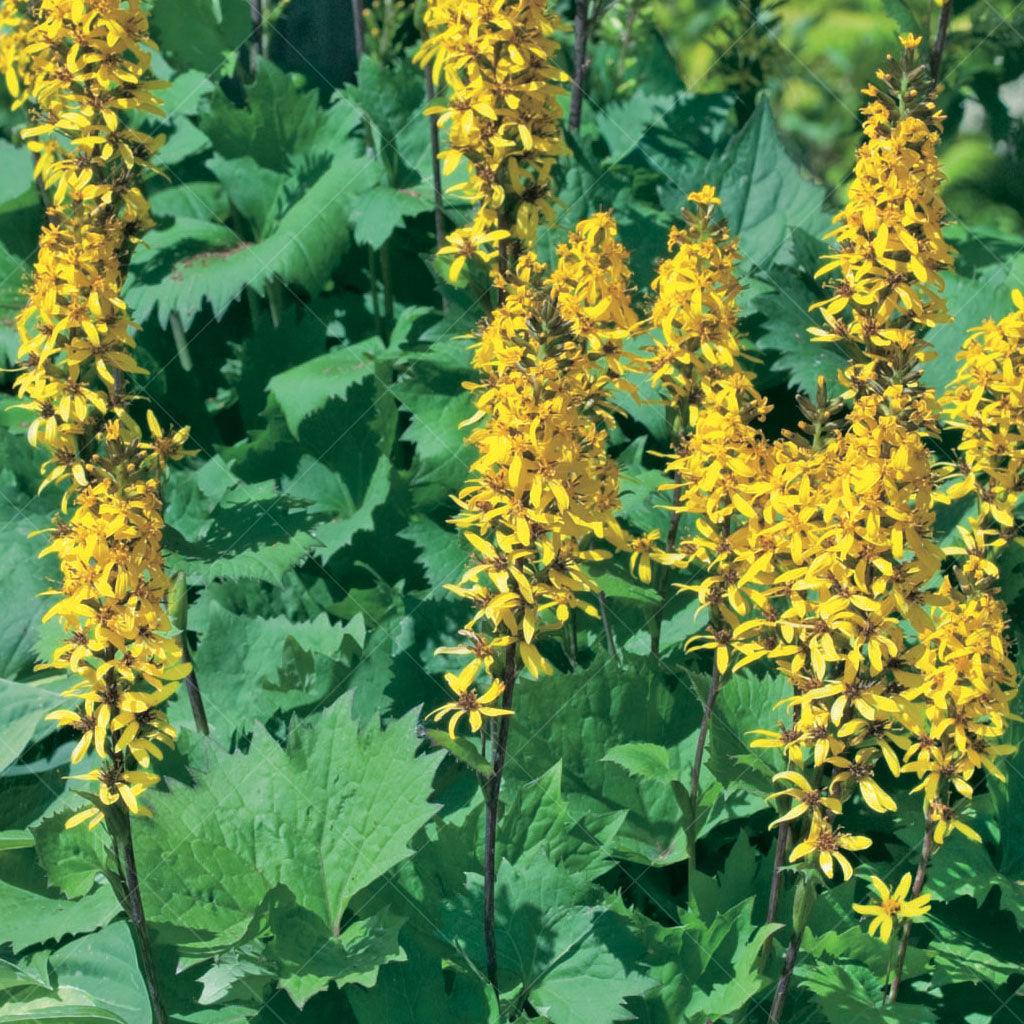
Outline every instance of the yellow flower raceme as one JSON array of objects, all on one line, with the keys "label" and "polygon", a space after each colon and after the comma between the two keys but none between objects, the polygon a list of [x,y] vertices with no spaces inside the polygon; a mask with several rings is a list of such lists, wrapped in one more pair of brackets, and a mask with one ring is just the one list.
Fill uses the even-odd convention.
[{"label": "yellow flower raceme", "polygon": [[[956,376],[943,397],[942,404],[950,425],[962,432],[959,449],[967,474],[965,484],[957,490],[962,494],[975,488],[980,500],[978,528],[984,528],[986,520],[991,520],[998,532],[1008,533],[1014,530],[1016,513],[1024,487],[1024,295],[1015,288],[1012,294],[1015,309],[997,322],[990,320],[971,332],[958,356],[961,364]],[[988,546],[999,546],[1006,538],[991,537]]]},{"label": "yellow flower raceme", "polygon": [[540,223],[552,221],[551,172],[558,157],[566,152],[559,103],[568,76],[552,63],[558,45],[553,37],[561,22],[547,10],[547,0],[429,0],[423,19],[428,34],[415,59],[431,68],[435,84],[445,83],[450,93],[445,104],[429,107],[426,114],[439,114],[438,125],[447,128],[450,148],[439,154],[445,174],[453,173],[464,161],[468,166],[467,179],[452,189],[476,208],[471,223],[452,232],[440,254],[454,256],[449,275],[455,281],[470,257],[492,262],[507,239],[508,251],[503,273],[513,270],[518,256],[528,248]]},{"label": "yellow flower raceme", "polygon": [[712,185],[688,195],[696,210],[683,210],[683,226],[671,228],[668,245],[671,255],[661,262],[652,286],[655,296],[651,320],[660,335],[647,350],[644,366],[652,386],[665,395],[665,402],[679,415],[677,430],[691,428],[696,409],[702,404],[722,404],[736,411],[746,402],[764,406],[754,389],[751,376],[740,366],[741,352],[737,326],[739,286],[734,270],[740,251],[724,223],[714,218],[720,201]]},{"label": "yellow flower raceme", "polygon": [[826,258],[817,274],[831,274],[832,297],[820,303],[827,327],[811,329],[816,340],[843,343],[854,355],[855,361],[841,379],[856,394],[892,386],[906,392],[901,401],[915,406],[915,416],[924,428],[934,426],[935,409],[919,392],[920,363],[929,356],[922,342],[922,331],[948,319],[939,272],[952,264],[952,251],[941,235],[945,209],[939,190],[943,179],[936,154],[944,117],[935,104],[936,89],[925,66],[917,62],[918,37],[903,36],[901,60],[876,73],[877,82],[864,89],[869,101],[862,110],[864,135],[846,205],[836,218],[838,225],[831,235],[838,249]]},{"label": "yellow flower raceme", "polygon": [[477,732],[489,711],[480,706],[500,695],[501,676],[522,666],[535,678],[552,670],[536,645],[541,633],[562,627],[574,609],[596,616],[591,596],[596,590],[586,565],[609,555],[595,540],[623,550],[627,540],[616,519],[619,492],[617,467],[606,451],[612,391],[621,385],[622,344],[637,322],[629,301],[630,280],[625,251],[617,239],[614,221],[605,213],[582,221],[559,250],[557,266],[549,273],[529,254],[520,260],[515,283],[488,322],[473,350],[480,381],[465,385],[476,395],[470,442],[477,451],[470,480],[455,498],[460,510],[453,520],[476,556],[453,591],[473,603],[474,613],[463,632],[466,643],[439,651],[468,658],[462,671],[450,674],[449,683],[460,699],[439,709],[436,715],[467,713],[470,728]]},{"label": "yellow flower raceme", "polygon": [[127,264],[138,238],[152,223],[140,180],[161,140],[138,127],[141,117],[161,113],[149,72],[151,47],[145,6],[138,0],[37,0],[32,5],[5,4],[6,33],[0,55],[9,82],[32,122],[22,133],[36,157],[35,174],[52,197],[23,311],[18,317],[21,370],[14,387],[34,417],[28,431],[29,442],[47,451],[42,484],[63,487],[62,509],[43,554],[57,554],[62,578],[44,620],[58,619],[67,634],[45,665],[77,680],[64,692],[78,704],[50,716],[81,735],[71,758],[77,764],[92,750],[101,766],[74,777],[97,783],[98,802],[65,823],[100,825],[104,806],[121,804],[131,813],[148,813],[140,798],[159,778],[149,767],[176,738],[161,707],[190,670],[164,609],[169,586],[161,552],[164,527],[160,480],[167,461],[183,456],[187,429],[165,434],[151,413],[147,413],[148,442],[130,412],[130,375],[143,372],[132,355],[134,327],[121,294]]}]

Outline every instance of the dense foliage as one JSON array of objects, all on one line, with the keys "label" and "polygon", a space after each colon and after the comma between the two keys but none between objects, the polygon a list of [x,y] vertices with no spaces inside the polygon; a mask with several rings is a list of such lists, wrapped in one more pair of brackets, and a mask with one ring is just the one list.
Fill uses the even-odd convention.
[{"label": "dense foliage", "polygon": [[[0,486],[5,586],[0,636],[0,1021],[423,1024],[788,1021],[798,1024],[1014,1024],[1024,981],[1024,770],[1016,677],[1024,599],[1018,531],[1024,487],[1024,311],[1020,180],[994,185],[993,160],[1019,162],[1019,13],[990,5],[866,4],[827,16],[800,0],[713,6],[614,0],[560,6],[537,0],[374,0],[354,25],[350,5],[314,0],[3,0],[0,57],[9,100],[0,147],[0,348],[11,371],[0,397]],[[811,70],[814,26],[872,25]]]}]

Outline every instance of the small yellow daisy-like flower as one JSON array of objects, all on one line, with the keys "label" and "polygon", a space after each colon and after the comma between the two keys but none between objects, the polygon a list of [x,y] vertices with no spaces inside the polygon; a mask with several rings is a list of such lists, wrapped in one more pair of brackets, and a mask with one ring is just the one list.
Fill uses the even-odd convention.
[{"label": "small yellow daisy-like flower", "polygon": [[467,716],[472,732],[479,732],[483,724],[484,718],[505,716],[514,713],[509,709],[492,706],[504,691],[505,687],[500,681],[494,680],[489,688],[481,695],[477,694],[475,686],[466,683],[453,673],[448,673],[445,678],[449,687],[456,695],[457,700],[446,703],[428,714],[428,720],[438,721],[447,715],[451,715],[448,724],[448,731],[451,738],[455,739],[457,723],[463,718]]},{"label": "small yellow daisy-like flower", "polygon": [[687,197],[688,201],[698,204],[703,204],[720,205],[721,201],[717,196],[715,187],[709,184],[705,184],[701,189],[690,192]]},{"label": "small yellow daisy-like flower", "polygon": [[853,867],[843,851],[856,851],[867,849],[871,844],[871,840],[867,837],[849,834],[835,828],[826,820],[819,818],[813,822],[807,838],[793,848],[789,858],[791,863],[810,857],[816,857],[820,868],[830,880],[833,875],[837,863],[846,881],[853,876]]},{"label": "small yellow daisy-like flower", "polygon": [[892,891],[878,876],[871,876],[871,883],[879,897],[879,903],[860,904],[856,903],[852,904],[852,909],[871,918],[868,927],[869,934],[874,935],[877,931],[882,942],[889,942],[894,925],[898,921],[926,916],[930,911],[931,895],[925,894],[908,898],[911,889],[912,875],[907,871]]}]

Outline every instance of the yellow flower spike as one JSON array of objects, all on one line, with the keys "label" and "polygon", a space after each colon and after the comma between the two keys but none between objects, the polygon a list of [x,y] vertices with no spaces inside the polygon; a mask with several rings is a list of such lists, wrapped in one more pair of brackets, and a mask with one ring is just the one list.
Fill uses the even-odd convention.
[{"label": "yellow flower spike", "polygon": [[509,239],[508,259],[500,274],[512,272],[518,256],[527,250],[540,224],[554,221],[554,209],[550,191],[552,170],[558,157],[567,152],[562,132],[559,102],[567,76],[555,66],[556,32],[562,25],[557,17],[548,13],[546,0],[429,0],[423,17],[427,36],[415,57],[417,63],[432,70],[434,85],[444,84],[449,93],[446,104],[434,104],[425,111],[448,131],[449,148],[438,155],[445,175],[453,174],[464,160],[468,165],[468,179],[457,187],[458,193],[477,209],[471,225],[455,230],[439,253],[456,256],[449,268],[449,280],[457,281],[469,259],[489,264],[499,257],[498,244]]},{"label": "yellow flower spike", "polygon": [[640,324],[632,305],[632,283],[626,251],[618,240],[614,219],[605,212],[581,220],[557,251],[557,264],[550,272],[529,253],[519,259],[510,289],[474,344],[473,363],[480,380],[465,385],[474,396],[477,412],[464,424],[472,428],[467,441],[477,450],[468,482],[454,498],[458,511],[452,520],[473,552],[461,581],[447,589],[473,603],[474,613],[462,632],[471,642],[439,651],[468,658],[463,668],[445,677],[459,687],[460,698],[430,713],[431,720],[450,715],[450,731],[467,718],[472,731],[478,731],[473,713],[489,716],[470,684],[481,669],[506,684],[522,670],[537,679],[554,671],[537,646],[542,635],[561,628],[575,613],[597,617],[599,613],[587,596],[596,590],[588,566],[607,557],[609,547],[626,550],[629,542],[615,518],[619,502],[618,470],[606,451],[614,391],[629,387],[622,378],[629,359],[623,345]]},{"label": "yellow flower spike", "polygon": [[834,296],[813,306],[823,311],[827,329],[813,328],[814,341],[842,343],[859,351],[857,363],[844,371],[841,379],[854,396],[885,390],[892,406],[905,406],[904,419],[927,431],[935,431],[935,400],[915,378],[899,368],[927,361],[932,355],[922,335],[932,326],[950,319],[941,296],[943,283],[939,273],[952,265],[953,253],[941,234],[946,211],[940,192],[943,179],[936,154],[944,118],[935,103],[936,85],[925,76],[912,87],[906,85],[920,37],[908,33],[899,38],[905,52],[898,63],[891,62],[864,91],[869,100],[862,109],[864,141],[860,148],[846,206],[835,218],[837,226],[827,237],[834,239],[838,249],[825,256],[817,276],[828,275]]},{"label": "yellow flower spike", "polygon": [[[22,404],[36,415],[28,430],[29,443],[50,450],[42,469],[43,485],[62,486],[61,515],[42,554],[59,558],[62,580],[43,621],[58,620],[68,633],[45,666],[72,676],[63,694],[78,705],[51,715],[53,721],[80,734],[70,759],[77,765],[92,750],[101,766],[77,777],[94,783],[103,804],[123,804],[129,813],[147,813],[137,798],[159,778],[143,769],[176,737],[159,708],[190,670],[177,641],[162,635],[170,628],[163,607],[168,588],[161,551],[164,524],[158,477],[167,461],[185,456],[186,429],[165,432],[150,411],[145,415],[152,439],[146,443],[127,409],[131,396],[128,375],[144,372],[132,356],[134,326],[120,292],[131,251],[152,221],[139,181],[163,139],[127,125],[162,113],[149,72],[150,58],[146,8],[137,0],[111,5],[89,0],[40,0],[32,5],[5,4],[0,10],[0,66],[18,98],[32,97],[34,123],[22,133],[36,159],[35,176],[51,194],[51,212],[41,234],[25,308],[17,317],[22,369],[14,385]],[[72,816],[67,824],[101,825],[103,814],[94,807]]]}]

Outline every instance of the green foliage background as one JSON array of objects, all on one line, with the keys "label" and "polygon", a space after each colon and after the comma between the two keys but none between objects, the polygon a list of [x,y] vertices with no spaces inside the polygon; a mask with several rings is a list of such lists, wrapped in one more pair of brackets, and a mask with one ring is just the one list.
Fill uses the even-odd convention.
[{"label": "green foliage background", "polygon": [[[423,736],[420,708],[439,702],[444,661],[431,652],[454,637],[465,611],[442,587],[457,577],[467,554],[445,521],[470,461],[458,425],[467,413],[468,334],[483,312],[473,282],[456,291],[435,264],[430,151],[422,76],[408,62],[412,25],[387,53],[366,55],[355,73],[348,4],[295,0],[268,32],[269,56],[250,64],[247,0],[155,0],[152,19],[166,91],[168,141],[148,190],[158,222],[132,263],[127,297],[137,317],[145,393],[164,422],[191,425],[198,456],[173,470],[166,486],[168,563],[190,583],[189,639],[214,734],[197,736],[183,696],[170,709],[182,738],[137,835],[143,892],[172,1019],[193,1024],[423,1024],[531,1019],[567,1024],[763,1021],[780,958],[779,926],[763,927],[771,851],[765,795],[778,762],[746,751],[744,731],[773,723],[782,682],[748,672],[730,681],[717,705],[704,777],[699,869],[687,864],[677,784],[688,772],[709,665],[681,649],[702,622],[681,597],[671,606],[660,667],[648,657],[654,596],[614,563],[602,576],[622,663],[609,658],[597,629],[579,622],[577,666],[552,646],[559,675],[520,689],[499,835],[498,910],[501,1004],[483,980],[480,920],[482,802],[467,743],[445,753]],[[660,0],[628,10],[618,3],[601,15],[582,132],[558,176],[563,209],[540,245],[547,253],[578,217],[611,206],[631,250],[642,299],[682,198],[705,181],[715,182],[743,251],[744,319],[777,430],[796,421],[793,393],[838,368],[837,355],[806,340],[821,236],[841,200],[856,143],[858,92],[900,28],[925,25],[929,2],[795,0],[775,8]],[[56,499],[35,493],[39,474],[12,396],[0,394],[0,572],[0,1021],[137,1024],[150,1012],[130,935],[102,871],[101,835],[61,827],[77,797],[66,779],[71,741],[45,721],[62,684],[32,671],[54,639],[39,623],[53,564],[34,557]],[[928,878],[936,911],[915,933],[901,1003],[878,1006],[887,953],[848,909],[870,871],[832,889],[815,907],[788,1012],[794,1024],[1014,1024],[1024,1019],[1024,759],[1008,762],[1009,783],[975,800],[983,846],[950,839]],[[967,328],[1009,309],[1009,289],[1022,281],[1024,14],[1009,2],[958,3],[947,60],[947,194],[959,259],[947,293],[954,323],[936,328],[929,383],[942,387]],[[18,346],[12,322],[43,214],[14,117],[4,114],[0,155],[0,351],[10,364]],[[637,531],[662,525],[655,451],[667,443],[658,409],[636,402],[613,438],[623,471],[625,520]],[[898,814],[854,823],[874,839],[870,864],[891,880],[913,865],[920,839],[917,799],[900,792]],[[1024,590],[1019,547],[1000,566],[1018,631]]]}]

